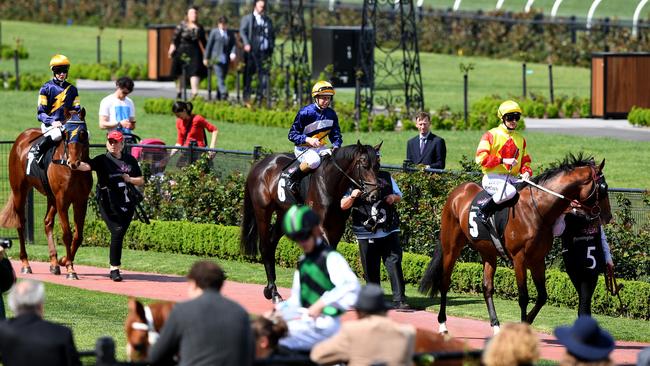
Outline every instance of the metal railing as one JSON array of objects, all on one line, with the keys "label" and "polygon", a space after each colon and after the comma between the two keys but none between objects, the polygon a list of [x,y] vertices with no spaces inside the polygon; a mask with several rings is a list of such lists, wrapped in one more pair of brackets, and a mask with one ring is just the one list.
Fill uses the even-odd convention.
[{"label": "metal railing", "polygon": [[[208,161],[209,167],[218,177],[224,177],[236,172],[246,175],[254,161],[262,157],[264,153],[262,148],[257,146],[251,151],[216,149],[202,148],[195,146],[182,147],[165,145],[149,145],[137,144],[126,146],[132,150],[138,148],[142,149],[139,158],[143,170],[150,174],[167,174],[175,172],[192,163],[204,154],[209,154],[212,158]],[[610,188],[610,202],[612,206],[612,211],[620,210],[616,196],[621,195],[631,201],[631,215],[635,220],[637,228],[646,225],[650,224],[650,208],[643,202],[648,192],[643,189],[617,188]],[[43,219],[46,209],[46,198],[40,194],[33,194],[28,202],[27,235],[28,242],[46,243],[43,227]],[[8,199],[10,191],[7,167],[9,151],[14,141],[0,141],[0,203],[4,204]],[[382,165],[383,169],[393,172],[402,172],[409,173],[422,170],[406,161],[401,165]],[[432,169],[428,168],[423,170],[433,174],[456,175],[465,172],[451,170]],[[106,152],[105,145],[93,144],[89,148],[92,157]],[[16,238],[16,230],[0,228],[0,237]],[[91,214],[86,216],[86,221],[97,219]],[[170,157],[169,150],[179,151]],[[479,171],[468,173],[479,175]]]}]

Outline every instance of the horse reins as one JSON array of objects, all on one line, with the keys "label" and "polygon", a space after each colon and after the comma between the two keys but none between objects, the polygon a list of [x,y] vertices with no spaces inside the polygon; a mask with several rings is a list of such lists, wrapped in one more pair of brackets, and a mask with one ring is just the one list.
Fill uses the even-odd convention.
[{"label": "horse reins", "polygon": [[134,322],[130,325],[132,329],[142,331],[146,331],[148,336],[148,342],[150,346],[156,343],[159,337],[158,331],[156,331],[152,312],[150,306],[144,306],[144,312],[146,324],[141,322]]},{"label": "horse reins", "polygon": [[[362,179],[360,183],[349,175],[349,174],[340,167],[332,155],[331,160],[334,166],[353,184],[362,191],[362,196],[365,196],[369,194],[378,189],[377,184],[367,182]],[[360,162],[356,160],[355,165],[358,170],[359,177],[361,177],[361,169]],[[376,187],[369,191],[365,189],[367,185]]]}]

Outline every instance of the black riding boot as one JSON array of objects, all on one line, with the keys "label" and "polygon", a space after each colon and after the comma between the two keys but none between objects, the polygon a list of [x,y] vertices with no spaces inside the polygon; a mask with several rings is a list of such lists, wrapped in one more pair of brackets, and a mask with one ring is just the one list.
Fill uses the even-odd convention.
[{"label": "black riding boot", "polygon": [[489,217],[494,213],[497,207],[497,205],[492,198],[490,198],[485,201],[478,206],[479,209],[477,213],[477,217],[485,224],[489,223],[488,222]]},{"label": "black riding boot", "polygon": [[30,153],[37,162],[40,167],[43,168],[42,159],[45,152],[50,148],[55,145],[55,141],[49,136],[44,136],[42,139],[33,144],[30,150]]},{"label": "black riding boot", "polygon": [[304,171],[298,167],[291,173],[288,177],[287,187],[295,197],[298,197],[300,192],[300,183],[302,179],[307,175],[309,171]]}]

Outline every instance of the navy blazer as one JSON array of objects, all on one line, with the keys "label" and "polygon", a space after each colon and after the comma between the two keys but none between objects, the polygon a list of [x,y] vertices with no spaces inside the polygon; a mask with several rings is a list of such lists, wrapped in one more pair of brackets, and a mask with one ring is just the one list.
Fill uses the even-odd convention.
[{"label": "navy blazer", "polygon": [[446,153],[446,147],[444,139],[430,132],[427,137],[423,153],[420,155],[420,136],[418,135],[408,141],[406,159],[410,160],[413,163],[418,165],[420,164],[429,166],[430,168],[439,169],[445,169]]}]

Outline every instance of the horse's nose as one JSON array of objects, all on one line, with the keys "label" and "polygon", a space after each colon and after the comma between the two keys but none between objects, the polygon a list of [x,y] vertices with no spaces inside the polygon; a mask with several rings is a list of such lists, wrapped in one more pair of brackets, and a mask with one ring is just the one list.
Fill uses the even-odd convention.
[{"label": "horse's nose", "polygon": [[372,202],[376,201],[378,199],[378,195],[377,192],[373,192],[368,195],[369,200]]},{"label": "horse's nose", "polygon": [[77,160],[73,162],[69,161],[68,162],[69,167],[74,170],[78,169],[80,162],[81,161]]}]

